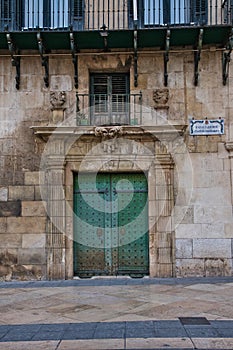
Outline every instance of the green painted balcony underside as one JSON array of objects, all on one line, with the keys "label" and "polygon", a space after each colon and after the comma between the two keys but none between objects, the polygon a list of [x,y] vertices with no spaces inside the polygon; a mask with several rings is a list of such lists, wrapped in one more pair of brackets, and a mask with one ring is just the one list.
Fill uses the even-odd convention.
[{"label": "green painted balcony underside", "polygon": [[[224,47],[227,43],[233,27],[229,25],[217,25],[219,26],[189,27],[169,28],[170,32],[170,47],[187,46],[195,46],[197,45],[200,28],[203,28],[203,45],[214,45],[218,47]],[[165,48],[167,28],[159,28],[147,29],[139,29],[138,32],[137,45],[138,49],[149,48],[153,47],[163,49]],[[41,36],[43,40],[43,44],[46,49],[50,51],[57,50],[70,50],[71,46],[70,41],[70,31],[51,31],[41,31]],[[78,31],[74,33],[74,39],[78,50],[90,50],[95,49],[100,50],[104,50],[104,40],[98,31]],[[109,31],[107,37],[108,49],[134,49],[134,30],[130,29],[128,30],[121,30]],[[21,32],[11,32],[11,37],[14,44],[18,50],[38,50],[37,31],[23,31]],[[8,50],[6,32],[0,32],[0,50]]]}]

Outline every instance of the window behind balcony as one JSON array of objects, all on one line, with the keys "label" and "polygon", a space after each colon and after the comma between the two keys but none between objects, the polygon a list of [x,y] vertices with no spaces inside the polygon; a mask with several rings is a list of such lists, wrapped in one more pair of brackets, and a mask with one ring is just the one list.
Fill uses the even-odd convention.
[{"label": "window behind balcony", "polygon": [[192,23],[197,24],[204,24],[207,19],[207,0],[142,0],[141,2],[139,1],[138,5],[140,10],[139,12],[141,15],[140,21],[144,26],[167,25],[188,25]]},{"label": "window behind balcony", "polygon": [[[207,6],[207,0],[97,0],[2,0],[0,3],[0,24],[2,31],[5,25],[14,30],[43,28],[54,29],[68,29],[71,24],[75,30],[99,30],[105,24],[108,30],[133,28],[138,18],[138,23],[139,27],[148,27],[170,25],[176,25],[205,24],[208,18],[211,25],[217,21],[217,12],[218,8],[211,2]],[[232,14],[232,0],[228,0],[224,2],[223,14],[227,19],[227,21],[231,20]]]},{"label": "window behind balcony", "polygon": [[0,14],[1,26],[1,30],[4,30],[4,27],[10,24],[12,24],[12,13],[14,13],[13,5],[13,1],[11,0],[2,0],[0,3]]},{"label": "window behind balcony", "polygon": [[57,28],[62,27],[60,28],[68,27],[69,23],[69,4],[68,0],[55,0],[57,1],[46,0],[48,1],[40,0],[33,1],[29,0],[24,0],[23,5],[23,13],[24,11],[23,26],[25,28],[37,28],[35,27],[44,28]]},{"label": "window behind balcony", "polygon": [[125,124],[129,124],[129,74],[117,74],[92,74],[90,78],[91,85],[90,88],[91,93],[90,97],[91,115],[91,124],[96,125],[110,125]]},{"label": "window behind balcony", "polygon": [[79,29],[82,22],[83,16],[84,0],[22,0],[22,12],[23,10],[22,23],[23,21],[22,27],[26,29],[35,28],[50,28],[57,29],[68,28],[72,23],[75,29]]},{"label": "window behind balcony", "polygon": [[[195,23],[196,24],[204,24],[207,22],[208,4],[206,0],[191,0],[191,21]],[[212,23],[212,18],[211,21]],[[217,23],[217,20],[216,21]]]},{"label": "window behind balcony", "polygon": [[1,19],[3,19],[7,21],[7,20],[9,21],[11,17],[11,14],[12,0],[5,0],[1,1]]}]

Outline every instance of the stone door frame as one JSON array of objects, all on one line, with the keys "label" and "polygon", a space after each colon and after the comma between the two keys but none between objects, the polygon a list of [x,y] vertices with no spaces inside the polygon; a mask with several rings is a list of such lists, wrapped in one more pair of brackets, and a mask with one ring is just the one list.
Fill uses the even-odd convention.
[{"label": "stone door frame", "polygon": [[[97,145],[101,145],[105,164],[101,170],[105,172],[146,172],[148,177],[149,251],[149,277],[170,277],[175,276],[175,256],[174,247],[175,235],[172,229],[172,210],[174,206],[174,162],[160,138],[155,137],[157,132],[146,132],[140,128],[124,127],[129,134],[121,135],[121,139],[128,138],[150,149],[150,154],[144,154],[136,153],[131,155],[115,153],[109,149],[108,143],[104,149],[101,143],[102,139],[95,132],[83,133],[83,136],[73,143],[69,150],[66,149],[67,140],[74,135],[74,128],[67,128],[60,129],[55,138],[46,162],[46,184],[48,220],[47,231],[47,279],[73,279],[73,174],[82,171],[92,171],[99,167],[99,159],[96,154],[92,154],[90,150]],[[174,131],[168,130],[165,134],[167,139],[172,139]],[[37,134],[45,134],[45,129],[34,128]],[[58,183],[62,184],[64,190],[59,189]],[[56,222],[60,223],[58,228]]]}]

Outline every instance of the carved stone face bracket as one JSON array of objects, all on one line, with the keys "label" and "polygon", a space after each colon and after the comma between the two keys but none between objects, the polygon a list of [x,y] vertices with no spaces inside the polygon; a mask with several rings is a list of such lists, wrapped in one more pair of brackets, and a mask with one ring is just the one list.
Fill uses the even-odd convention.
[{"label": "carved stone face bracket", "polygon": [[52,108],[51,107],[52,113],[52,119],[50,120],[50,124],[57,124],[63,122],[64,118],[64,112],[65,108],[64,105],[66,101],[66,92],[63,91],[59,92],[55,91],[57,92],[52,91],[54,92],[50,92],[50,101]]},{"label": "carved stone face bracket", "polygon": [[101,127],[96,127],[94,130],[95,136],[102,137],[100,138],[107,139],[112,139],[120,136],[124,134],[123,129],[121,126],[117,126],[109,128]]},{"label": "carved stone face bracket", "polygon": [[66,101],[66,92],[64,91],[60,91],[62,92],[51,92],[50,95],[50,102],[52,106],[53,109],[62,108],[63,104],[64,105]]},{"label": "carved stone face bracket", "polygon": [[170,107],[167,104],[169,100],[169,89],[157,89],[153,91],[153,100],[155,104],[154,107],[154,109],[167,109]]},{"label": "carved stone face bracket", "polygon": [[94,130],[95,136],[100,137],[101,137],[101,140],[106,142],[101,143],[103,144],[102,145],[103,151],[107,153],[111,153],[115,151],[118,147],[117,140],[117,138],[123,135],[124,133],[123,128],[120,126],[116,126],[114,127],[108,128],[100,127],[96,127]]}]

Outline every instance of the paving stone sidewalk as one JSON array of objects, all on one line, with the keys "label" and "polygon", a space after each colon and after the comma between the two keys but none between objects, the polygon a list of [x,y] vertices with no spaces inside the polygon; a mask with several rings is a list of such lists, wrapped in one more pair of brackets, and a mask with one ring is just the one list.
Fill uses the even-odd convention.
[{"label": "paving stone sidewalk", "polygon": [[233,278],[157,279],[144,278],[140,279],[118,278],[92,279],[88,280],[7,282],[0,283],[0,302],[1,310],[0,333],[0,350],[17,350],[44,349],[48,350],[105,349],[111,350],[116,349],[214,349],[233,349]]}]

